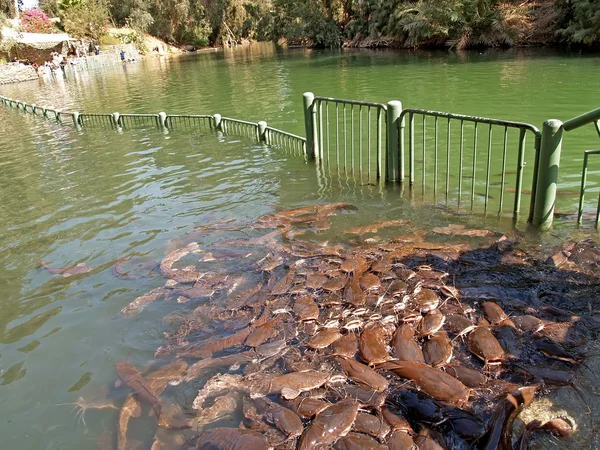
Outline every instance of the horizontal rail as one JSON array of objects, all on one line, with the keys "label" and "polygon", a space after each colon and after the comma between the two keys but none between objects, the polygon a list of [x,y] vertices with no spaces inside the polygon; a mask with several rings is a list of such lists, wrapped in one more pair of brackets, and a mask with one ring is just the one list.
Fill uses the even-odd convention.
[{"label": "horizontal rail", "polygon": [[541,133],[539,129],[533,125],[523,122],[511,121],[475,116],[429,110],[407,108],[402,111],[402,117],[409,113],[413,113],[422,115],[445,118],[461,120],[469,122],[474,122],[494,125],[505,126],[513,128],[524,129],[531,131],[537,136],[541,138]]},{"label": "horizontal rail", "polygon": [[279,130],[275,128],[268,126],[267,125],[266,129],[268,132],[275,133],[285,136],[295,139],[300,140],[305,142],[306,140],[305,138],[285,131]]},{"label": "horizontal rail", "polygon": [[[596,122],[600,120],[600,108],[599,108],[578,116],[567,121],[563,123],[563,129],[568,132],[574,130],[587,124]],[[596,124],[597,129],[600,127]],[[600,128],[599,131],[600,134]]]},{"label": "horizontal rail", "polygon": [[385,110],[387,110],[387,105],[381,103],[361,101],[335,98],[318,96],[314,97],[315,102],[320,101],[324,101],[334,103],[339,103],[352,105],[363,106],[380,107]]}]

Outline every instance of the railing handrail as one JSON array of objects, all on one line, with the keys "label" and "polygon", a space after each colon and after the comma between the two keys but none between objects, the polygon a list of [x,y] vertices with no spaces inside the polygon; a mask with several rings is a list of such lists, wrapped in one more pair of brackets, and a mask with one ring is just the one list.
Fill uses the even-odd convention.
[{"label": "railing handrail", "polygon": [[406,108],[402,110],[401,117],[402,118],[409,113],[418,114],[435,117],[442,117],[444,118],[461,120],[465,121],[483,123],[493,125],[505,126],[514,128],[530,130],[538,137],[541,137],[541,132],[537,127],[529,123],[499,119],[489,118],[478,116],[473,116],[461,114],[444,112],[432,110],[428,110],[412,108]]},{"label": "railing handrail", "polygon": [[[295,140],[294,148],[301,148],[306,155],[306,138],[268,126],[265,121],[253,122],[227,117],[223,117],[219,114],[210,115],[206,114],[168,114],[164,112],[154,113],[90,113],[74,111],[63,111],[44,108],[0,95],[0,102],[15,105],[19,110],[20,106],[26,112],[29,107],[35,115],[36,109],[42,110],[46,119],[49,112],[54,113],[56,119],[62,123],[61,117],[71,116],[74,126],[79,127],[84,125],[83,119],[104,118],[109,120],[113,127],[124,127],[123,119],[153,119],[158,127],[167,130],[171,127],[170,119],[209,119],[211,128],[227,133],[228,124],[242,125],[251,127],[256,130],[256,137],[259,141],[270,145],[291,147],[290,139]],[[271,142],[270,136],[274,134],[287,137],[288,141]],[[247,136],[246,132],[243,136]]]},{"label": "railing handrail", "polygon": [[587,124],[596,122],[600,120],[600,108],[596,109],[588,112],[573,118],[563,123],[563,129],[568,132],[574,130]]},{"label": "railing handrail", "polygon": [[323,101],[339,103],[354,105],[360,106],[364,106],[382,108],[383,110],[387,110],[387,105],[382,103],[352,100],[336,98],[319,96],[315,96],[314,99],[315,102],[319,101]]},{"label": "railing handrail", "polygon": [[288,136],[288,137],[300,140],[305,140],[305,138],[295,134],[281,130],[268,126],[265,129],[268,131],[278,133],[282,135]]}]

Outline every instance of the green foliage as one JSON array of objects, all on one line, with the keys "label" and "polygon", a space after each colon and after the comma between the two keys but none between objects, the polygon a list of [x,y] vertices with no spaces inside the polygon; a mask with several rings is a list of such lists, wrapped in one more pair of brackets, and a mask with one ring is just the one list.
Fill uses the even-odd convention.
[{"label": "green foliage", "polygon": [[567,27],[558,31],[558,35],[567,40],[568,42],[587,45],[600,45],[600,3],[596,0],[572,0],[571,5],[571,17]]},{"label": "green foliage", "polygon": [[3,14],[5,18],[14,18],[16,14],[15,7],[15,1],[13,0],[0,0],[0,13],[2,13]]},{"label": "green foliage", "polygon": [[87,1],[85,0],[58,0],[57,5],[58,9],[61,11],[65,11],[74,8],[81,8],[87,5]]},{"label": "green foliage", "polygon": [[277,39],[284,36],[288,41],[301,42],[311,41],[309,43],[313,45],[328,47],[339,47],[342,42],[341,30],[339,24],[335,21],[331,9],[326,8],[326,5],[312,0],[275,0],[275,10],[273,38]]},{"label": "green foliage", "polygon": [[105,29],[108,22],[108,10],[105,4],[102,0],[91,0],[87,1],[81,0],[62,0],[59,4],[61,24],[66,32],[71,35],[79,38],[90,37],[94,39],[98,39],[106,33]]},{"label": "green foliage", "polygon": [[58,17],[60,9],[59,11],[58,1],[56,0],[39,0],[39,8],[43,10],[48,16],[53,17]]},{"label": "green foliage", "polygon": [[[67,31],[77,36],[100,34],[107,19],[106,10],[115,26],[128,26],[140,34],[147,33],[174,44],[189,44],[196,47],[238,43],[246,39],[263,40],[277,40],[282,37],[292,42],[318,46],[337,47],[345,40],[360,38],[395,42],[410,47],[432,46],[458,48],[508,46],[527,42],[527,39],[542,39],[533,42],[547,42],[553,39],[555,29],[561,28],[557,37],[569,42],[590,45],[600,43],[600,1],[596,0],[354,0],[40,0],[40,7],[49,14],[59,14]],[[14,9],[14,0],[0,0],[0,10]]]},{"label": "green foliage", "polygon": [[121,44],[121,40],[109,34],[106,34],[99,38],[99,44],[102,46],[112,46]]},{"label": "green foliage", "polygon": [[419,0],[407,3],[397,0],[385,5],[376,13],[376,31],[403,41],[408,47],[431,46],[445,46],[460,48],[505,46],[514,44],[517,32],[503,22],[503,15],[498,7],[499,2],[495,0]]},{"label": "green foliage", "polygon": [[[146,46],[145,42],[144,35],[134,30],[130,32],[114,33],[110,34],[111,39],[104,38],[104,42],[111,41],[109,40],[116,41],[116,45],[123,44],[134,44],[141,54],[145,53],[149,50]],[[106,45],[115,45],[113,44],[103,44]],[[101,43],[103,42],[101,38]]]}]

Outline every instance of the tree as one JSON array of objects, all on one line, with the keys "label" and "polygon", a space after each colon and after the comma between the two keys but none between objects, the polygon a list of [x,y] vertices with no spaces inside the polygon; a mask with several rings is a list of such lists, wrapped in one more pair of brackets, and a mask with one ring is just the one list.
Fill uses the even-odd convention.
[{"label": "tree", "polygon": [[600,45],[600,3],[596,0],[572,0],[571,5],[571,18],[567,27],[558,31],[558,35],[569,41],[567,42],[588,45]]},{"label": "tree", "polygon": [[105,29],[108,22],[108,10],[103,0],[60,0],[59,4],[61,24],[66,32],[71,35],[79,38],[90,37],[94,39],[98,39],[106,33]]}]

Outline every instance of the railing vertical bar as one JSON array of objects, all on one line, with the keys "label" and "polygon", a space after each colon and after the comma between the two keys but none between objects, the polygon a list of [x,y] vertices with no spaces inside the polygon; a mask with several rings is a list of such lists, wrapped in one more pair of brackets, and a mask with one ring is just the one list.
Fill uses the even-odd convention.
[{"label": "railing vertical bar", "polygon": [[329,157],[330,147],[330,129],[329,108],[329,101],[326,101],[325,105],[326,113],[326,128],[327,140],[326,138],[327,144],[327,162],[329,166],[330,160],[330,155]]},{"label": "railing vertical bar", "polygon": [[445,187],[446,202],[447,204],[448,200],[450,187],[450,171],[451,149],[451,120],[452,119],[448,118],[447,127],[447,154],[446,177],[446,189]]},{"label": "railing vertical bar", "polygon": [[362,105],[359,105],[359,173],[362,179],[363,165],[363,130],[362,109]]},{"label": "railing vertical bar", "polygon": [[505,184],[506,170],[507,148],[508,131],[508,127],[505,126],[504,130],[503,153],[502,165],[501,182],[501,186],[499,211],[500,215],[502,213],[504,197]]},{"label": "railing vertical bar", "polygon": [[415,177],[415,122],[414,113],[410,111],[409,116],[409,182],[410,186],[413,186]]},{"label": "railing vertical bar", "polygon": [[319,128],[319,147],[321,151],[322,152],[324,148],[323,125],[323,104],[322,100],[318,99],[318,105],[317,112],[318,110]]},{"label": "railing vertical bar", "polygon": [[423,159],[422,166],[422,190],[423,194],[425,192],[426,170],[426,117],[427,116],[423,115],[423,128],[422,159]]},{"label": "railing vertical bar", "polygon": [[384,115],[383,114],[383,109],[380,107],[378,107],[377,112],[378,116],[377,117],[377,179],[380,179],[383,175],[383,169],[382,148],[382,124]]},{"label": "railing vertical bar", "polygon": [[459,158],[459,170],[458,193],[458,209],[460,209],[460,206],[462,194],[463,170],[463,163],[464,141],[464,122],[462,119],[460,122],[460,135]]},{"label": "railing vertical bar", "polygon": [[339,161],[340,155],[340,150],[339,129],[339,103],[337,102],[335,103],[336,121],[336,161]]},{"label": "railing vertical bar", "polygon": [[526,144],[526,129],[521,128],[519,138],[519,146],[517,162],[517,171],[516,178],[515,197],[513,211],[513,216],[515,217],[519,214],[520,210],[521,200],[522,195],[521,191],[522,189],[523,175],[524,163]]},{"label": "railing vertical bar", "polygon": [[[344,164],[346,167],[347,163],[347,117],[346,104],[344,104],[343,107],[343,123],[344,143]],[[339,165],[339,161],[337,161],[338,166]]]},{"label": "railing vertical bar", "polygon": [[356,173],[355,172],[355,147],[354,134],[355,136],[354,129],[354,104],[352,104],[351,107],[351,164],[352,174]]},{"label": "railing vertical bar", "polygon": [[472,179],[471,202],[471,210],[473,210],[474,206],[475,195],[476,173],[477,151],[477,142],[478,128],[478,124],[479,123],[475,122],[474,129],[474,135],[473,158],[473,168]]},{"label": "railing vertical bar", "polygon": [[484,212],[487,212],[488,201],[489,195],[489,185],[491,165],[492,140],[492,126],[490,123],[489,127],[488,142],[488,147],[487,149],[488,153],[486,173],[485,199],[484,200]]},{"label": "railing vertical bar", "polygon": [[372,158],[371,151],[371,106],[367,107],[367,156],[368,154],[367,161],[367,169],[368,173],[367,178],[370,183],[371,179],[371,156]]},{"label": "railing vertical bar", "polygon": [[584,157],[582,173],[582,177],[580,193],[578,213],[577,224],[581,225],[582,221],[584,202],[586,184],[587,180],[588,160],[589,155],[588,152],[584,152]]},{"label": "railing vertical bar", "polygon": [[439,132],[438,116],[435,116],[434,133],[434,198],[437,194],[438,169],[438,130]]}]

